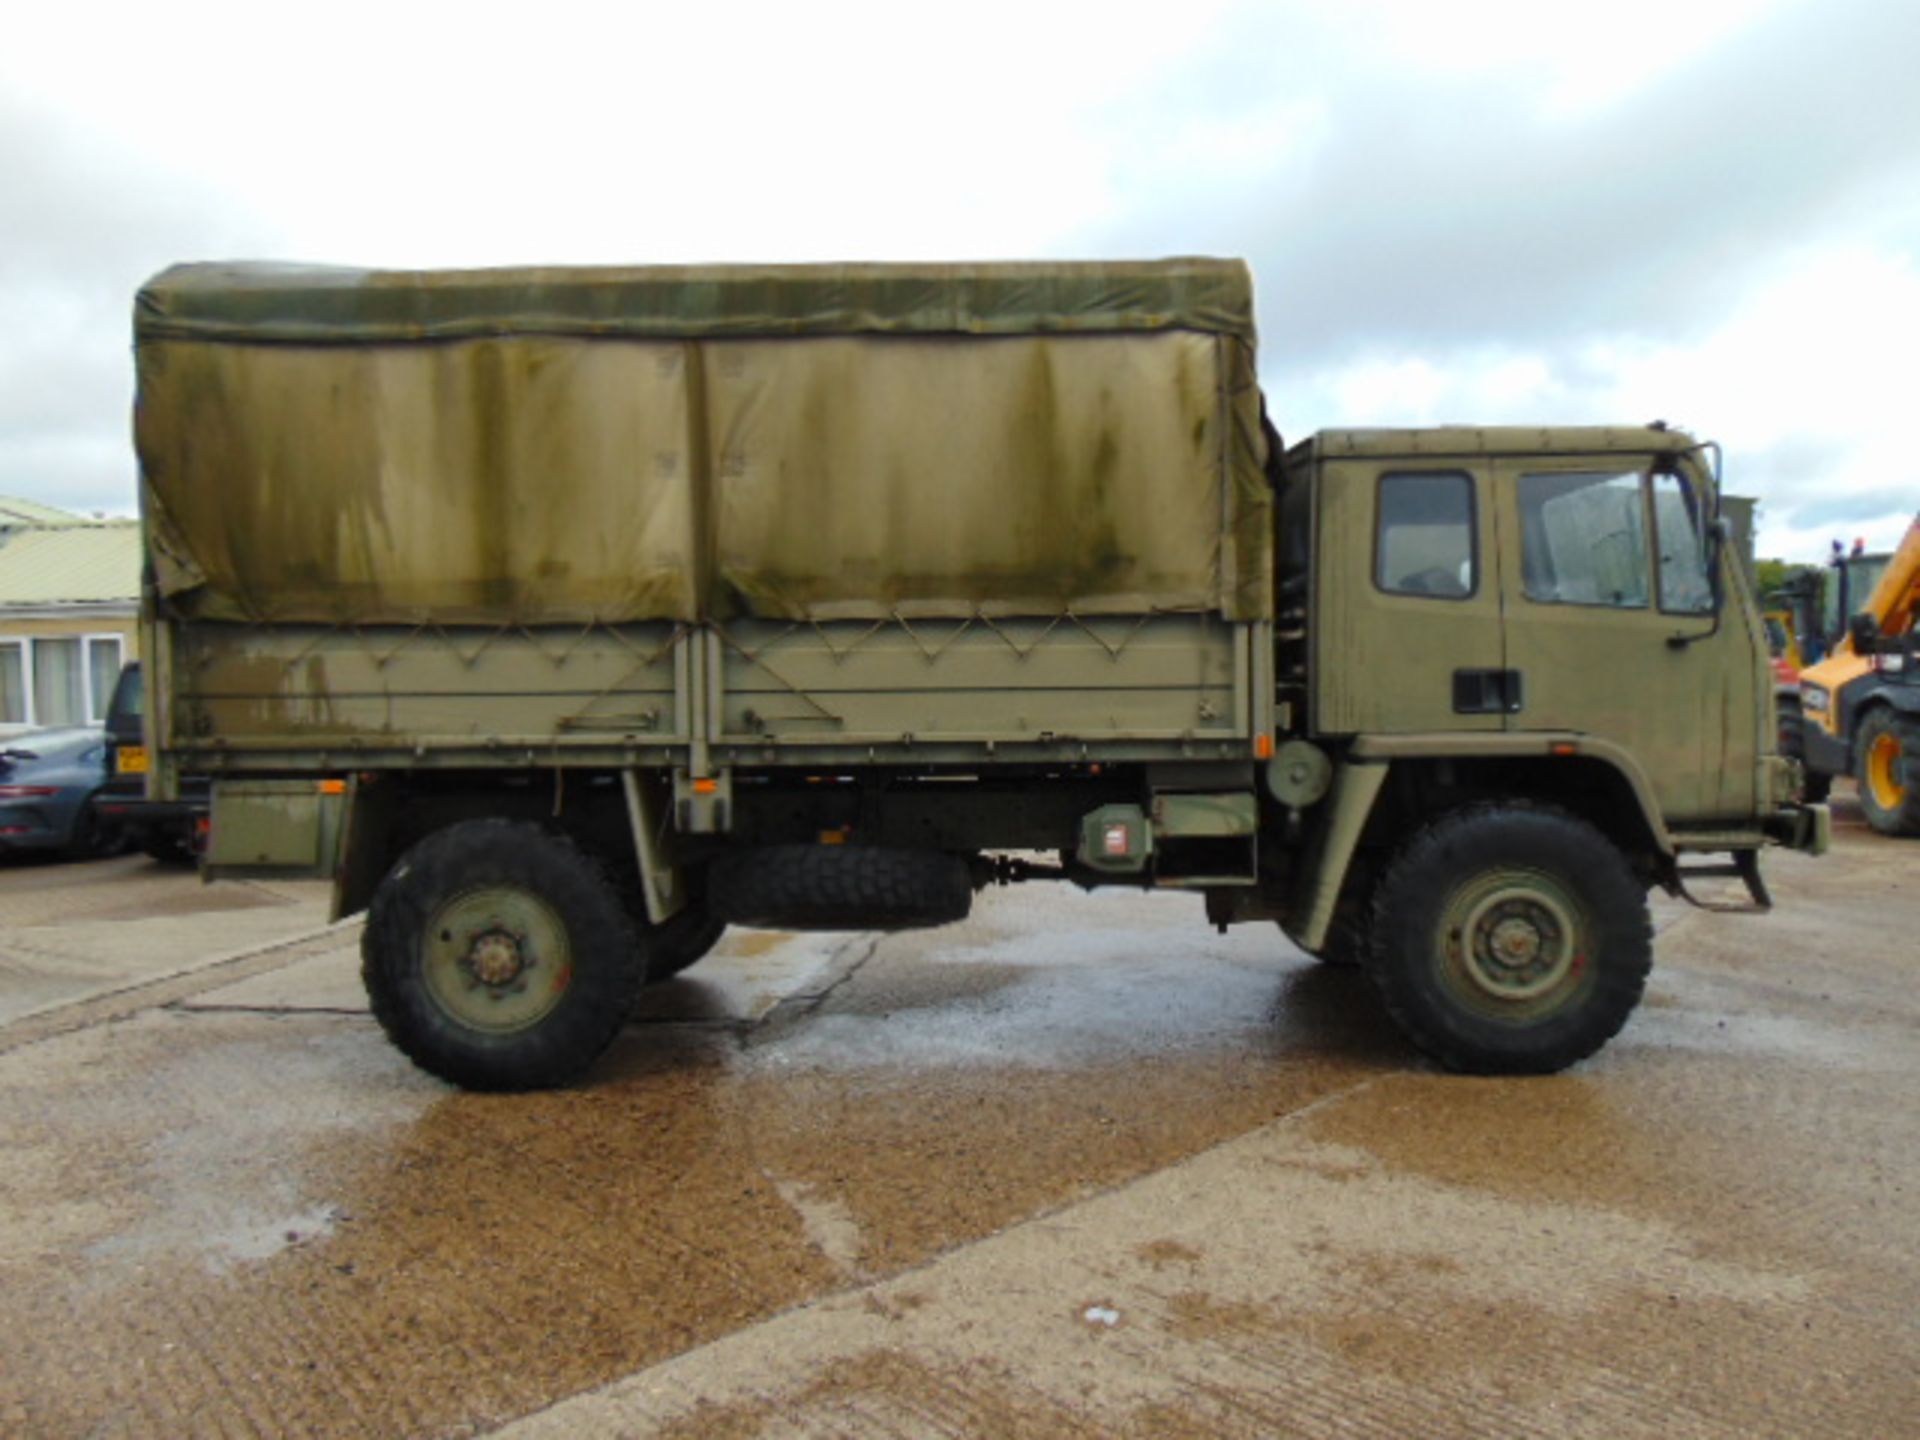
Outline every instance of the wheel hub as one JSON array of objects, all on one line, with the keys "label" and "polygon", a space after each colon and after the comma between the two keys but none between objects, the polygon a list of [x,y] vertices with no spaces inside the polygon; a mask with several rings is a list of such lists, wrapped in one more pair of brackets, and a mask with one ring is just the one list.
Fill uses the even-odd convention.
[{"label": "wheel hub", "polygon": [[449,898],[430,916],[421,941],[421,958],[427,990],[440,1009],[457,1024],[480,1033],[509,1034],[534,1026],[558,1004],[572,981],[571,939],[559,915],[539,896],[517,885],[483,885]]},{"label": "wheel hub", "polygon": [[1898,763],[1902,748],[1897,737],[1886,732],[1875,737],[1868,751],[1867,764],[1867,784],[1876,803],[1884,810],[1895,810],[1903,803],[1905,796]]},{"label": "wheel hub", "polygon": [[497,988],[510,985],[535,961],[523,949],[521,937],[503,929],[493,928],[475,935],[461,963],[480,985]]},{"label": "wheel hub", "polygon": [[1538,927],[1528,918],[1521,916],[1510,916],[1495,925],[1489,938],[1489,948],[1492,958],[1499,964],[1514,968],[1524,968],[1538,958],[1544,945],[1544,939]]},{"label": "wheel hub", "polygon": [[1553,888],[1524,881],[1510,873],[1478,888],[1453,910],[1457,921],[1448,928],[1447,944],[1452,967],[1472,991],[1503,1006],[1538,1000],[1580,973],[1584,966],[1579,927]]}]

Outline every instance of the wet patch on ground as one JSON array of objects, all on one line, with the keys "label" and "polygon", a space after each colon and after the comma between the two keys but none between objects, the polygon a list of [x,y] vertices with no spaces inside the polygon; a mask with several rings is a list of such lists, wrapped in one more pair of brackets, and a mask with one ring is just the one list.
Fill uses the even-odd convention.
[{"label": "wet patch on ground", "polygon": [[352,937],[326,936],[232,977],[152,992],[159,1009],[75,1011],[95,1019],[0,1045],[0,1319],[11,1338],[0,1378],[0,1429],[12,1433],[468,1434],[506,1425],[519,1434],[864,1432],[1129,1435],[1335,1433],[1353,1424],[1431,1434],[1892,1433],[1920,1400],[1920,1270],[1905,1222],[1920,1173],[1909,942],[1920,909],[1894,860],[1848,838],[1839,869],[1775,868],[1784,903],[1764,932],[1677,911],[1666,928],[1651,1002],[1603,1055],[1561,1078],[1492,1082],[1436,1074],[1394,1034],[1360,975],[1311,964],[1265,926],[1212,935],[1188,897],[996,892],[966,928],[923,937],[728,937],[723,954],[656,992],[587,1085],[535,1097],[462,1095],[416,1072],[388,1047],[352,992]]}]

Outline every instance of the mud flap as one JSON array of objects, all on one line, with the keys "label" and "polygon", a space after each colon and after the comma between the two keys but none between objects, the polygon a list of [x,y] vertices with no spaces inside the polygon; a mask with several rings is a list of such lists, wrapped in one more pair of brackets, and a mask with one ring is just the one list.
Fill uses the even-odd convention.
[{"label": "mud flap", "polygon": [[201,872],[205,878],[334,878],[351,800],[352,782],[345,779],[216,781],[212,789],[210,830]]}]

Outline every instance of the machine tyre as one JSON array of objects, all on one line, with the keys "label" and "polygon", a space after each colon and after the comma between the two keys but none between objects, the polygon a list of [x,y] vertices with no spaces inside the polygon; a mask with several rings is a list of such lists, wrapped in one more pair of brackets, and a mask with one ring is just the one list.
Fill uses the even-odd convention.
[{"label": "machine tyre", "polygon": [[1481,1074],[1552,1073],[1592,1055],[1621,1029],[1642,995],[1651,964],[1651,922],[1643,888],[1616,847],[1594,826],[1570,813],[1547,807],[1496,803],[1466,807],[1432,822],[1397,855],[1375,893],[1369,970],[1391,1016],[1414,1043],[1448,1069]]},{"label": "machine tyre", "polygon": [[949,852],[903,848],[798,844],[769,846],[738,852],[714,861],[709,871],[708,902],[713,914],[727,921],[753,927],[798,930],[895,930],[932,927],[966,918],[974,894],[966,860]]},{"label": "machine tyre", "polygon": [[373,894],[362,942],[363,975],[374,1015],[393,1042],[421,1069],[470,1090],[532,1090],[560,1085],[583,1074],[612,1042],[628,1014],[643,973],[632,924],[618,892],[597,863],[567,840],[528,823],[488,819],[461,822],[427,836],[405,854]]},{"label": "machine tyre", "polygon": [[1882,706],[1869,712],[1859,726],[1854,748],[1859,800],[1866,819],[1874,830],[1885,835],[1920,835],[1920,786],[1909,782],[1906,771],[1909,764],[1920,757],[1920,722]]}]

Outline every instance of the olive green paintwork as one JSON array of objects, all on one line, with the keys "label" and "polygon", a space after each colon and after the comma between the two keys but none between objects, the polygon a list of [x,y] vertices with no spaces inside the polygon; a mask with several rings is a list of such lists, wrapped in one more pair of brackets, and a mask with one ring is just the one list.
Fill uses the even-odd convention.
[{"label": "olive green paintwork", "polygon": [[1306,863],[1300,867],[1293,912],[1303,917],[1294,933],[1299,944],[1311,953],[1318,953],[1325,944],[1355,850],[1376,801],[1388,777],[1389,765],[1382,763],[1359,762],[1340,765],[1335,772],[1331,794],[1315,828]]},{"label": "olive green paintwork", "polygon": [[[374,825],[383,772],[591,767],[623,771],[649,912],[659,920],[684,900],[663,834],[728,830],[735,770],[1077,763],[1151,766],[1138,835],[1114,861],[1134,875],[1163,840],[1209,869],[1244,839],[1246,874],[1168,875],[1165,884],[1252,886],[1256,850],[1294,846],[1292,913],[1321,944],[1356,844],[1392,768],[1480,745],[1487,759],[1575,751],[1622,774],[1659,851],[1751,840],[1777,791],[1758,616],[1739,582],[1712,618],[1539,603],[1523,583],[1521,477],[1546,471],[1676,475],[1710,506],[1710,480],[1691,438],[1662,428],[1332,431],[1285,456],[1287,534],[1276,535],[1247,273],[1236,261],[1139,265],[748,267],[411,273],[196,266],[157,278],[137,305],[138,431],[149,554],[157,786],[188,769],[216,774],[215,868],[333,866],[340,799],[258,776],[372,775],[359,829]],[[1374,575],[1381,477],[1411,471],[1462,475],[1473,497],[1471,573],[1426,591],[1387,593]],[[1206,766],[1252,767],[1283,741],[1310,742],[1334,760],[1329,791],[1302,791],[1297,832],[1265,837],[1249,780],[1209,782]],[[1306,677],[1276,676],[1275,615],[1304,607]],[[1462,709],[1461,671],[1521,677],[1511,703]],[[1276,552],[1308,587],[1276,604]],[[1096,810],[1082,848],[1104,844]]]},{"label": "olive green paintwork", "polygon": [[353,630],[173,622],[180,662],[164,668],[170,726],[157,734],[163,751],[194,770],[270,772],[328,761],[359,769],[643,765],[711,774],[713,765],[897,762],[977,763],[1021,759],[1165,760],[1253,758],[1255,737],[1272,731],[1271,703],[1259,684],[1270,628],[1178,614],[1084,619],[867,623],[603,626],[571,630],[371,627]]},{"label": "olive green paintwork", "polygon": [[1154,845],[1153,828],[1140,805],[1114,804],[1095,809],[1082,818],[1077,857],[1082,864],[1094,870],[1117,874],[1137,874],[1145,869],[1152,856]]},{"label": "olive green paintwork", "polygon": [[[1770,802],[1771,732],[1762,630],[1741,565],[1731,546],[1720,550],[1723,603],[1717,629],[1710,615],[1671,613],[1656,590],[1639,606],[1545,603],[1530,595],[1523,574],[1520,478],[1535,475],[1672,472],[1713,512],[1712,483],[1692,438],[1668,429],[1520,429],[1329,432],[1289,453],[1288,476],[1313,488],[1315,537],[1312,731],[1324,737],[1457,733],[1569,733],[1607,742],[1632,759],[1651,797],[1650,818],[1676,826],[1755,820]],[[1376,582],[1374,542],[1383,477],[1453,474],[1472,482],[1474,573],[1450,594],[1389,593]],[[1463,714],[1457,707],[1457,673],[1466,670],[1518,676],[1515,705]],[[1659,574],[1649,513],[1640,561],[1649,574]]]},{"label": "olive green paintwork", "polygon": [[214,786],[211,824],[204,866],[207,876],[332,874],[349,805],[346,782],[325,783],[312,780],[252,780],[219,782]]},{"label": "olive green paintwork", "polygon": [[1254,836],[1259,830],[1258,804],[1255,796],[1250,793],[1202,794],[1180,793],[1160,793],[1154,797],[1150,816],[1156,836],[1166,838],[1217,838]]}]

